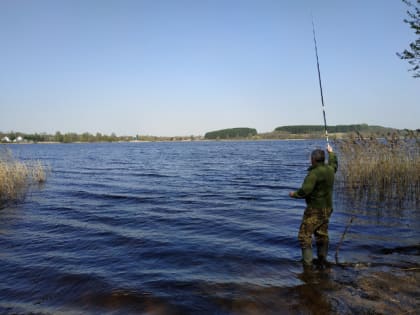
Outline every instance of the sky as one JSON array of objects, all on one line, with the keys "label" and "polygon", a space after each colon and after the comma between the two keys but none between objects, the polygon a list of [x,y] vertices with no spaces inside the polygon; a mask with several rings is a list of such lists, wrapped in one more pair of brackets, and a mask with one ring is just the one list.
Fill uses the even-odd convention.
[{"label": "sky", "polygon": [[315,26],[327,121],[328,125],[364,123],[389,127],[415,129],[420,128],[420,79],[412,78],[407,62],[399,59],[395,54],[406,49],[415,38],[415,34],[404,21],[408,7],[400,0],[311,0],[292,1],[268,0],[0,0],[0,132],[16,131],[28,133],[83,132],[125,135],[181,136],[202,135],[209,131],[237,127],[256,128],[258,132],[269,132],[282,125],[323,124],[323,120],[312,29],[312,16]]}]

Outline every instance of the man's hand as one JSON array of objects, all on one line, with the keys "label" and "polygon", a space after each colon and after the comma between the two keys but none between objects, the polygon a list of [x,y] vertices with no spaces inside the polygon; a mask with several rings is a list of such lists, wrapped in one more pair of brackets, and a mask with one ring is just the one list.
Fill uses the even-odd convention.
[{"label": "man's hand", "polygon": [[333,152],[333,150],[330,144],[328,142],[327,146],[327,150],[329,153]]},{"label": "man's hand", "polygon": [[289,196],[293,198],[294,196],[294,192],[290,192],[289,195]]}]

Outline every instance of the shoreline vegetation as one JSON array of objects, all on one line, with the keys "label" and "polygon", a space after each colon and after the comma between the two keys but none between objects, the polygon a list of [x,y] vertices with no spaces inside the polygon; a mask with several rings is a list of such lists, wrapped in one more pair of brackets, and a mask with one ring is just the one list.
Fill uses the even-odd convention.
[{"label": "shoreline vegetation", "polygon": [[[124,136],[117,136],[114,132],[110,135],[99,133],[93,134],[86,132],[81,134],[56,132],[55,134],[39,133],[30,134],[19,132],[0,132],[0,143],[84,143],[107,142],[137,142],[180,141],[233,140],[294,140],[321,139],[325,138],[324,125],[292,125],[290,126],[283,126],[275,128],[272,132],[258,133],[256,129],[252,128],[230,128],[207,132],[204,136],[200,135],[180,136],[160,136],[146,135]],[[352,133],[359,133],[368,136],[382,137],[396,133],[400,134],[410,132],[415,132],[420,133],[420,128],[414,131],[405,129],[404,130],[364,124],[353,124],[351,125],[344,125],[328,126],[329,135],[331,139],[340,139],[345,138]]]},{"label": "shoreline vegetation", "polygon": [[11,151],[4,148],[0,150],[0,209],[5,206],[12,203],[18,203],[24,200],[30,187],[43,184],[47,178],[47,168],[39,161],[20,161],[14,158]]},{"label": "shoreline vegetation", "polygon": [[366,209],[379,208],[391,210],[412,209],[418,209],[420,204],[420,132],[408,131],[404,133],[395,133],[379,138],[372,136],[366,137],[360,133],[351,134],[347,138],[334,141],[334,145],[340,155],[340,162],[337,183],[337,187],[344,196],[343,201],[353,209]]}]

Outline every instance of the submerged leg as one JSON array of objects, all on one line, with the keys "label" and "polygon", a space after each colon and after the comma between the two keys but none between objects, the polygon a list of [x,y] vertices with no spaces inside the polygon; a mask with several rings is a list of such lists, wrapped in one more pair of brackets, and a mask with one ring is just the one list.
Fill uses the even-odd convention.
[{"label": "submerged leg", "polygon": [[329,245],[328,226],[328,220],[325,220],[321,226],[317,229],[316,230],[314,234],[315,234],[317,250],[318,262],[321,265],[328,266],[329,264],[327,260],[328,254]]},{"label": "submerged leg", "polygon": [[302,222],[299,229],[298,238],[302,252],[302,258],[304,266],[308,266],[312,265],[313,256],[312,249],[312,236],[315,230],[316,226],[316,216],[315,218],[311,210],[312,209],[306,209],[303,216]]},{"label": "submerged leg", "polygon": [[329,242],[327,241],[323,241],[321,242],[317,242],[317,253],[318,259],[321,264],[327,262],[328,250],[329,246]]},{"label": "submerged leg", "polygon": [[312,265],[313,257],[312,248],[302,248],[302,258],[304,267],[306,266],[310,266]]}]

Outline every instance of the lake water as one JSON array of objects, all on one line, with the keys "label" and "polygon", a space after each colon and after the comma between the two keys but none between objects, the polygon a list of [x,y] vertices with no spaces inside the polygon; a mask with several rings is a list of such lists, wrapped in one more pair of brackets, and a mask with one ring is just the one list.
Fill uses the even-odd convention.
[{"label": "lake water", "polygon": [[[32,187],[25,202],[0,210],[0,314],[295,314],[302,314],[314,307],[328,312],[332,309],[323,299],[322,291],[310,306],[306,300],[313,298],[305,290],[297,235],[304,207],[304,201],[288,198],[289,191],[297,189],[305,176],[311,150],[325,145],[320,141],[248,141],[244,142],[182,142],[87,144],[47,144],[9,146],[17,159],[38,160],[52,168],[47,181],[42,187]],[[334,251],[351,215],[356,216],[339,251],[339,262],[379,265],[409,265],[418,263],[419,215],[417,209],[402,209],[396,212],[383,209],[357,211],[343,207],[340,194],[337,190],[330,228],[331,249],[329,259],[334,262]],[[333,274],[341,270],[333,267]]]}]

